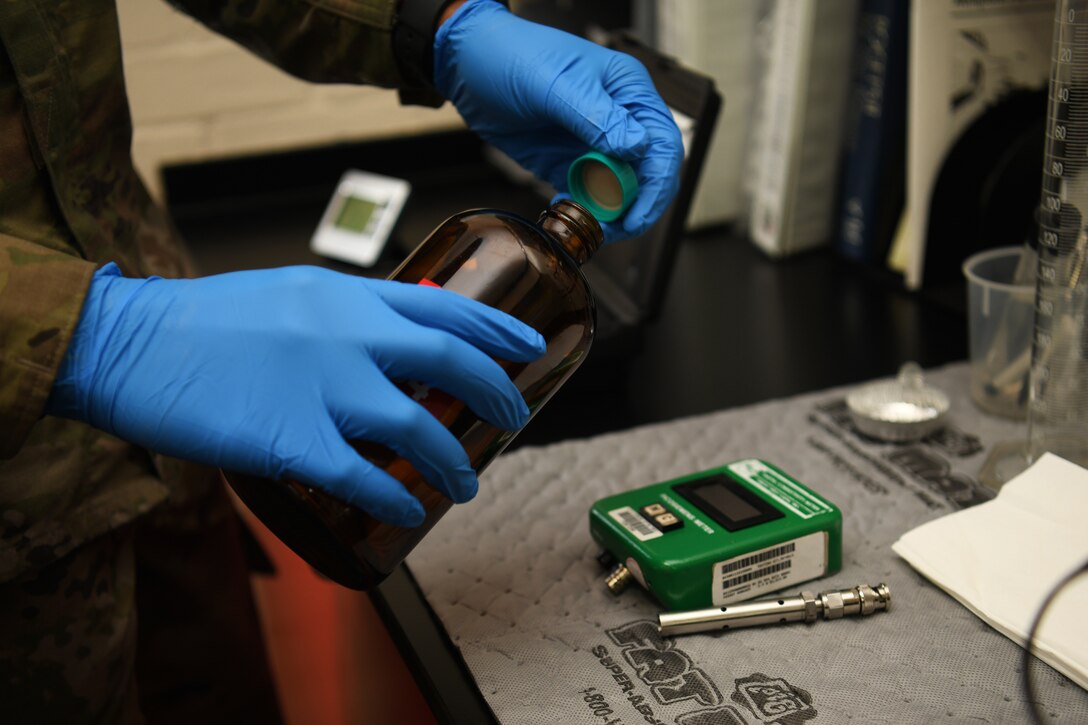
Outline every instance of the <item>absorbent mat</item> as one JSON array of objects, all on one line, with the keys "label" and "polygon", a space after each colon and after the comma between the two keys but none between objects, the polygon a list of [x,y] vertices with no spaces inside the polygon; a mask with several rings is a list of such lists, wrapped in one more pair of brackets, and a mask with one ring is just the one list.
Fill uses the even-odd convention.
[{"label": "absorbent mat", "polygon": [[[927,379],[951,398],[950,425],[940,434],[915,444],[882,444],[862,438],[852,427],[843,388],[542,447],[522,449],[500,456],[482,476],[478,498],[449,512],[408,559],[409,568],[466,663],[480,691],[500,721],[520,725],[567,723],[673,723],[680,725],[843,723],[1025,723],[1026,712],[1019,674],[1021,649],[923,577],[891,550],[892,543],[920,524],[990,500],[994,493],[975,481],[987,448],[999,442],[1024,439],[1026,426],[982,415],[968,399],[968,366],[960,364],[927,373]],[[839,506],[843,512],[843,568],[839,573],[803,586],[817,591],[886,581],[892,590],[894,611],[868,616],[662,639],[656,632],[657,602],[636,586],[617,598],[608,593],[587,524],[590,504],[602,497],[746,458],[767,459]],[[1037,659],[1030,670],[1044,711],[1057,723],[1088,723],[1088,693]]]}]

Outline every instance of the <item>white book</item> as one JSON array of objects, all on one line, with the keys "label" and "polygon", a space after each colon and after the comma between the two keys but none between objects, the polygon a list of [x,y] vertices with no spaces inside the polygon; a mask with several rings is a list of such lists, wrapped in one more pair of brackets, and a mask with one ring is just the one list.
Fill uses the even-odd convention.
[{"label": "white book", "polygon": [[771,18],[767,63],[759,85],[758,133],[753,140],[749,168],[752,174],[749,232],[754,243],[771,257],[782,257],[829,242],[837,223],[836,197],[858,5],[857,0],[777,0]]},{"label": "white book", "polygon": [[767,3],[750,0],[657,0],[657,46],[663,53],[676,59],[684,65],[713,78],[718,89],[723,95],[723,103],[689,215],[688,226],[694,228],[732,221],[744,212],[745,197],[742,186],[745,151],[748,142],[755,91],[756,27],[759,15],[766,10]]}]

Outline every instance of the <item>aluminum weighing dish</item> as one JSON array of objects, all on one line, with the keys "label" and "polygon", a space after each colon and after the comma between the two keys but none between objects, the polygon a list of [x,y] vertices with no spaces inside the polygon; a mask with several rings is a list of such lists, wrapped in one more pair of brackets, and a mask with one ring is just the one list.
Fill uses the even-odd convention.
[{"label": "aluminum weighing dish", "polygon": [[941,390],[925,384],[921,368],[914,362],[903,364],[895,381],[882,381],[864,385],[847,395],[847,405],[855,425],[861,433],[887,442],[906,442],[921,439],[942,427],[949,408],[949,399]]}]

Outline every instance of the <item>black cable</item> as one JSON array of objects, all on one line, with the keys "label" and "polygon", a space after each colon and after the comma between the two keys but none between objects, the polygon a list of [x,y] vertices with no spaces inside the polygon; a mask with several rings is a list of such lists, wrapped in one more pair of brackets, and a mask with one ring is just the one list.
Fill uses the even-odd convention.
[{"label": "black cable", "polygon": [[1026,703],[1033,722],[1038,725],[1042,725],[1044,721],[1038,706],[1039,705],[1030,676],[1030,667],[1033,654],[1033,647],[1038,628],[1048,609],[1064,588],[1074,580],[1088,571],[1088,560],[1085,563],[1065,576],[1050,592],[1044,600],[1037,613],[1028,632],[1023,652],[1022,663],[1022,687],[1025,693]]}]

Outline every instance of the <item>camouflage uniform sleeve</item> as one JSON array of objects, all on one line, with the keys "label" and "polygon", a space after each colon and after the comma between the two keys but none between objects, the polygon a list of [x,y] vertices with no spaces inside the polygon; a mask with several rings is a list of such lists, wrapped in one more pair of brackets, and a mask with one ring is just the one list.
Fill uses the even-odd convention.
[{"label": "camouflage uniform sleeve", "polygon": [[35,423],[41,418],[59,366],[77,322],[95,265],[80,258],[0,233],[0,459],[10,458],[18,452]]},{"label": "camouflage uniform sleeve", "polygon": [[201,22],[214,31],[231,39],[295,76],[315,82],[368,84],[403,89],[407,83],[394,57],[392,33],[396,9],[396,0],[169,0],[172,4]]}]

